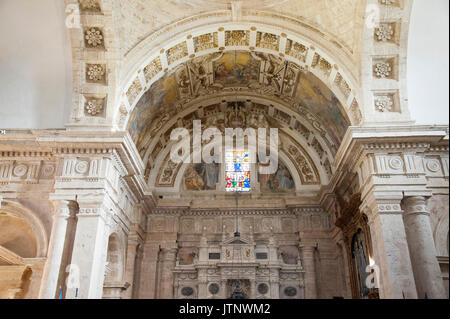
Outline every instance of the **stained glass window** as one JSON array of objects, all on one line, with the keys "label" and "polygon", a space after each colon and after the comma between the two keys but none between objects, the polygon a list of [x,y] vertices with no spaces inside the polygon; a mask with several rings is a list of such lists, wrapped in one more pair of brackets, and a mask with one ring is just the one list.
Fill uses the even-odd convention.
[{"label": "stained glass window", "polygon": [[249,153],[247,152],[233,151],[231,152],[226,152],[225,157],[225,169],[226,187],[226,191],[233,192],[247,192],[251,190],[250,181],[250,172]]}]

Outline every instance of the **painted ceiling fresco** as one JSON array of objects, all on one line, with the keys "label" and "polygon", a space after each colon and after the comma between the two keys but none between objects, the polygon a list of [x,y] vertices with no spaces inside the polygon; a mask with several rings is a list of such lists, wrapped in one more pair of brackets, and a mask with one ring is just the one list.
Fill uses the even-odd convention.
[{"label": "painted ceiling fresco", "polygon": [[349,125],[348,121],[341,113],[342,106],[336,97],[327,86],[311,73],[306,71],[302,72],[298,66],[268,54],[233,51],[194,59],[178,67],[171,73],[166,75],[153,84],[151,88],[145,93],[132,112],[127,128],[138,148],[142,152],[141,145],[148,145],[148,140],[155,136],[162,125],[182,110],[185,103],[196,98],[223,92],[231,87],[246,88],[260,93],[290,101],[290,104],[304,107],[321,120],[322,125],[327,131],[335,145],[339,145]]}]

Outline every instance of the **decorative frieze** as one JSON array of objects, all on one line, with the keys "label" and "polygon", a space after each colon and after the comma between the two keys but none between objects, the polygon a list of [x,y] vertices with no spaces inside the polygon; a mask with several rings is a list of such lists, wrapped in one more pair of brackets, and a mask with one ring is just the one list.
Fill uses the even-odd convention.
[{"label": "decorative frieze", "polygon": [[317,173],[315,173],[313,169],[314,169],[300,150],[298,150],[295,146],[291,145],[290,145],[288,149],[288,153],[293,157],[294,161],[298,166],[298,170],[303,184],[316,184],[318,183],[317,178]]},{"label": "decorative frieze", "polygon": [[186,41],[183,42],[178,44],[166,51],[167,59],[169,65],[174,63],[179,60],[188,56],[188,49]]},{"label": "decorative frieze", "polygon": [[439,159],[435,158],[428,158],[424,160],[425,164],[425,168],[431,173],[438,173],[442,172],[442,167],[441,162]]},{"label": "decorative frieze", "polygon": [[308,48],[302,44],[289,39],[287,41],[286,49],[285,53],[289,56],[293,57],[303,62],[306,62],[306,58],[308,54],[309,50],[309,48]]},{"label": "decorative frieze", "polygon": [[318,69],[325,77],[329,77],[331,73],[332,69],[332,65],[327,60],[322,57],[317,53],[315,53],[311,66],[314,68]]},{"label": "decorative frieze", "polygon": [[351,89],[347,82],[343,79],[342,75],[338,72],[337,74],[334,82],[341,92],[346,98],[350,95],[351,91]]},{"label": "decorative frieze", "polygon": [[162,66],[160,57],[158,55],[158,57],[151,61],[144,69],[144,75],[147,82],[150,82],[158,73],[162,71]]},{"label": "decorative frieze", "polygon": [[196,53],[202,51],[211,49],[218,48],[218,32],[215,32],[211,33],[207,33],[193,38],[194,45],[195,51]]},{"label": "decorative frieze", "polygon": [[126,94],[130,105],[132,105],[136,100],[136,99],[141,92],[143,88],[140,80],[137,76],[131,85],[128,89]]},{"label": "decorative frieze", "polygon": [[100,177],[104,164],[104,160],[100,158],[78,158],[69,158],[64,161],[61,177],[66,178],[92,177]]},{"label": "decorative frieze", "polygon": [[12,161],[0,163],[0,183],[18,182],[33,183],[38,183],[40,179],[53,179],[56,171],[56,163],[32,162],[19,162]]},{"label": "decorative frieze", "polygon": [[279,50],[280,38],[280,37],[276,35],[271,33],[261,32],[257,32],[256,45],[257,47],[270,50],[277,51]]},{"label": "decorative frieze", "polygon": [[234,30],[232,31],[226,31],[225,34],[225,45],[228,46],[249,46],[250,44],[250,31],[238,30]]}]

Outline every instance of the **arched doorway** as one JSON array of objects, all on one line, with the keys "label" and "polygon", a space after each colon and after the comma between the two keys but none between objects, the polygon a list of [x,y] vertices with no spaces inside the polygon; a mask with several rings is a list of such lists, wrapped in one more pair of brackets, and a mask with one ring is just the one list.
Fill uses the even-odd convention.
[{"label": "arched doorway", "polygon": [[348,265],[350,277],[350,282],[352,294],[352,298],[357,299],[374,299],[378,298],[378,289],[371,284],[367,285],[371,278],[367,278],[372,272],[370,259],[373,254],[372,250],[370,230],[367,217],[359,209],[361,202],[361,198],[360,194],[355,194],[346,202],[342,202],[342,208],[336,217],[336,226],[342,230],[344,235],[344,244],[347,254]]}]

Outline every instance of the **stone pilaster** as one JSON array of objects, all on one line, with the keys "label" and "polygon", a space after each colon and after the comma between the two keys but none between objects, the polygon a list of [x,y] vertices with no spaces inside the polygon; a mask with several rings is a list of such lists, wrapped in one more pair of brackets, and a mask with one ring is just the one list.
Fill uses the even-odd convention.
[{"label": "stone pilaster", "polygon": [[55,299],[59,293],[58,285],[58,281],[61,271],[65,272],[65,269],[61,270],[63,256],[68,222],[75,209],[75,204],[72,202],[63,200],[54,201],[55,211],[53,218],[53,222],[51,236],[47,256],[47,262],[44,268],[39,298],[44,299]]},{"label": "stone pilaster", "polygon": [[[71,264],[71,275],[75,275],[79,271],[79,285],[77,298],[82,299],[98,299],[102,298],[107,252],[108,239],[107,226],[107,218],[110,213],[102,203],[79,203],[80,209],[77,218],[78,218],[75,238]],[[66,298],[71,299],[76,297],[76,287],[68,286]]]},{"label": "stone pilaster", "polygon": [[403,219],[403,212],[400,205],[402,194],[400,193],[396,195],[392,194],[388,196],[371,197],[369,205],[370,209],[364,210],[369,219],[368,223],[370,228],[373,251],[373,256],[369,256],[380,271],[379,272],[379,278],[380,285],[379,289],[380,297],[384,299],[413,299],[417,298],[417,294],[412,269],[409,249],[408,247]]},{"label": "stone pilaster", "polygon": [[280,286],[279,269],[270,269],[270,275],[269,279],[270,287],[270,298],[273,299],[279,299],[280,297]]},{"label": "stone pilaster", "polygon": [[173,299],[174,297],[173,284],[174,286],[174,278],[173,271],[175,267],[176,263],[176,258],[178,249],[175,247],[167,247],[162,249],[162,261],[161,278],[159,278],[160,285],[158,299]]},{"label": "stone pilaster", "polygon": [[316,274],[315,257],[315,253],[316,247],[312,245],[302,245],[300,246],[302,254],[303,266],[305,270],[305,284],[306,288],[305,297],[307,299],[317,299],[317,287]]},{"label": "stone pilaster", "polygon": [[227,279],[221,279],[220,284],[220,298],[222,299],[226,299],[230,296],[227,296]]},{"label": "stone pilaster", "polygon": [[253,278],[251,279],[250,280],[250,299],[255,299],[256,297],[256,280],[257,279]]},{"label": "stone pilaster", "polygon": [[447,298],[442,278],[439,264],[437,260],[437,255],[432,234],[430,222],[430,216],[427,207],[425,198],[420,196],[408,197],[403,200],[404,216],[405,229],[411,258],[411,262],[417,290],[418,298],[425,298],[425,294],[431,299],[443,299]]},{"label": "stone pilaster", "polygon": [[206,271],[208,270],[204,268],[198,270],[198,294],[197,298],[200,299],[206,299],[208,294],[207,290],[208,284],[208,280]]},{"label": "stone pilaster", "polygon": [[157,296],[156,289],[157,284],[158,258],[160,253],[160,247],[159,243],[153,242],[146,242],[143,247],[143,254],[141,264],[141,270],[139,279],[139,287],[138,294],[137,298],[144,299],[155,299]]}]

